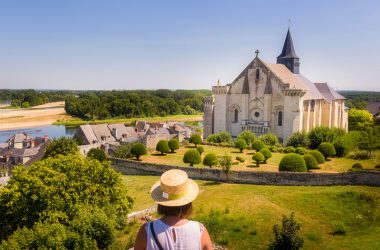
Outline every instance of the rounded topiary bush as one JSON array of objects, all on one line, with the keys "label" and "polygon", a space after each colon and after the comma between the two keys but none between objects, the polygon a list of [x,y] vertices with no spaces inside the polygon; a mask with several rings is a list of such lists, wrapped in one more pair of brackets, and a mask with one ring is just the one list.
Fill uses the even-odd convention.
[{"label": "rounded topiary bush", "polygon": [[323,154],[326,160],[329,158],[327,157],[334,156],[336,153],[336,151],[332,143],[326,142],[319,144],[318,151],[319,151]]},{"label": "rounded topiary bush", "polygon": [[308,171],[307,170],[306,163],[302,156],[298,154],[292,153],[288,153],[290,154],[285,155],[280,162],[279,169],[281,171],[304,172]]},{"label": "rounded topiary bush", "polygon": [[263,141],[259,140],[255,140],[252,144],[252,149],[256,150],[257,152],[261,150],[262,148],[266,147],[265,143]]},{"label": "rounded topiary bush", "polygon": [[265,158],[263,154],[259,152],[257,152],[253,155],[252,160],[254,160],[256,162],[256,166],[259,167],[259,163],[265,161]]},{"label": "rounded topiary bush", "polygon": [[194,144],[195,146],[196,148],[197,146],[197,145],[202,143],[202,139],[200,135],[198,134],[192,134],[189,140],[189,142]]},{"label": "rounded topiary bush", "polygon": [[92,150],[91,148],[87,154],[87,157],[98,160],[98,161],[102,162],[107,160],[107,156],[104,150],[103,150],[99,148],[92,148]]},{"label": "rounded topiary bush", "polygon": [[218,159],[215,153],[210,153],[206,154],[206,155],[203,160],[203,164],[211,168],[213,168],[211,167],[219,164]]},{"label": "rounded topiary bush", "polygon": [[140,156],[145,155],[147,154],[147,150],[144,144],[140,143],[136,143],[132,146],[131,150],[131,154],[135,156],[137,159],[138,161],[140,158]]},{"label": "rounded topiary bush", "polygon": [[325,163],[325,158],[322,153],[317,150],[312,150],[308,152],[310,153],[309,154],[313,155],[317,161],[318,164],[321,164]]},{"label": "rounded topiary bush", "polygon": [[303,156],[304,161],[305,159],[306,166],[308,170],[313,169],[319,169],[318,163],[316,159],[313,155],[309,154],[307,154]]},{"label": "rounded topiary bush", "polygon": [[192,166],[195,164],[197,164],[201,163],[201,157],[199,153],[196,149],[190,149],[188,150],[187,150],[183,157],[183,162],[185,163],[189,163],[191,167]]},{"label": "rounded topiary bush", "polygon": [[247,148],[247,142],[243,139],[238,139],[237,141],[236,139],[235,146],[235,147],[239,149],[241,153],[242,151],[243,153],[243,150]]},{"label": "rounded topiary bush", "polygon": [[363,168],[362,164],[360,163],[355,163],[352,165],[352,169],[358,170],[362,170]]},{"label": "rounded topiary bush", "polygon": [[170,149],[168,145],[168,141],[164,140],[160,140],[157,144],[156,147],[156,151],[160,152],[162,156],[163,155],[165,154],[163,153],[166,153],[170,151]]},{"label": "rounded topiary bush", "polygon": [[283,152],[287,154],[290,153],[294,153],[295,152],[295,148],[292,146],[287,146],[289,147],[285,147],[283,150]]},{"label": "rounded topiary bush", "polygon": [[178,149],[179,149],[179,143],[177,139],[171,139],[170,141],[169,139],[168,145],[172,153],[176,152],[174,151]]},{"label": "rounded topiary bush", "polygon": [[203,146],[199,146],[197,147],[197,151],[198,151],[201,156],[202,154],[205,150]]},{"label": "rounded topiary bush", "polygon": [[295,149],[295,153],[302,155],[306,155],[307,153],[307,149],[303,147],[298,147]]},{"label": "rounded topiary bush", "polygon": [[271,158],[272,156],[272,155],[271,151],[267,148],[264,148],[259,151],[264,157],[265,158],[263,163],[267,163],[267,159]]}]

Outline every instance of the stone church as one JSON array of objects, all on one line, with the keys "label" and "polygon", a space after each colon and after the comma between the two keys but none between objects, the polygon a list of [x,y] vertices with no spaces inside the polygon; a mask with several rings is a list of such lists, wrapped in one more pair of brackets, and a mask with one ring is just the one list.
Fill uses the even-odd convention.
[{"label": "stone church", "polygon": [[348,111],[345,105],[345,98],[335,91],[326,83],[313,83],[300,73],[300,60],[295,51],[290,31],[288,30],[282,52],[277,58],[277,63],[270,63],[262,61],[259,57],[259,50],[256,51],[256,56],[253,60],[236,78],[232,83],[223,85],[218,82],[216,86],[212,86],[212,96],[204,98],[204,138],[211,134],[227,130],[235,138],[242,130],[249,130],[258,135],[272,133],[278,136],[284,142],[293,132],[302,131],[308,131],[317,126],[338,127],[347,130],[348,125],[347,116]]}]

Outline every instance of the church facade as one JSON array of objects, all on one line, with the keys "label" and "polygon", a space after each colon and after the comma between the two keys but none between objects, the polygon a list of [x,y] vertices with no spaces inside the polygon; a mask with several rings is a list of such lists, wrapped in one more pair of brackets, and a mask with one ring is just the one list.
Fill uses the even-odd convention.
[{"label": "church facade", "polygon": [[204,98],[204,138],[211,134],[224,131],[230,132],[234,138],[243,130],[249,130],[258,135],[272,133],[278,136],[283,142],[293,133],[299,131],[308,131],[317,126],[338,127],[347,130],[348,124],[347,108],[345,106],[345,98],[335,91],[326,83],[313,83],[300,73],[300,63],[295,51],[290,31],[288,30],[284,45],[281,53],[277,58],[277,63],[268,63],[261,60],[258,55],[260,51],[256,50],[256,56],[232,83],[223,85],[218,82],[216,86],[212,86],[212,96]]}]

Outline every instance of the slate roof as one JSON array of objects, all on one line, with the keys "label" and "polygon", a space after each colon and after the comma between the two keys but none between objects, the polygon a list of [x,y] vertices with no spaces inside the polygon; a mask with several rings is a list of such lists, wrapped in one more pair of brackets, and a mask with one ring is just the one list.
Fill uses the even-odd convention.
[{"label": "slate roof", "polygon": [[331,88],[327,83],[314,83],[314,84],[319,91],[324,97],[327,101],[331,102],[333,100],[345,99],[345,97],[344,97]]},{"label": "slate roof", "polygon": [[111,143],[116,141],[116,140],[112,135],[107,125],[108,124],[98,124],[94,125],[91,125],[91,127],[99,143],[100,142],[106,142]]},{"label": "slate roof", "polygon": [[380,108],[380,102],[368,102],[367,106],[364,108],[367,110],[373,115],[375,116],[379,114]]},{"label": "slate roof", "polygon": [[281,54],[277,57],[280,58],[298,58],[298,56],[296,55],[292,39],[290,31],[290,29],[288,29],[288,30],[284,44]]},{"label": "slate roof", "polygon": [[138,138],[139,136],[136,132],[134,128],[132,127],[128,127],[123,124],[109,124],[108,127],[112,133],[113,128],[114,130],[115,128],[118,132],[118,138],[115,139],[119,140],[125,137],[130,138]]},{"label": "slate roof", "polygon": [[91,125],[87,125],[89,124],[85,125],[81,125],[80,124],[79,129],[81,129],[83,133],[86,138],[87,141],[91,144],[98,143],[98,140],[92,129]]}]

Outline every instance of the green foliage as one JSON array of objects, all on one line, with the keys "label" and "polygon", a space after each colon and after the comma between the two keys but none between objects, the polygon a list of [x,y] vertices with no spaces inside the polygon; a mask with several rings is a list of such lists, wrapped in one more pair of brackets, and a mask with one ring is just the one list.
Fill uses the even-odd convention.
[{"label": "green foliage", "polygon": [[275,135],[271,133],[266,133],[268,134],[264,134],[259,137],[259,139],[265,143],[265,144],[269,146],[273,146],[277,144],[278,143],[279,143],[278,137]]},{"label": "green foliage", "polygon": [[319,151],[323,154],[326,160],[328,159],[328,157],[336,155],[336,152],[334,147],[332,143],[326,142],[319,144],[318,151]]},{"label": "green foliage", "polygon": [[197,146],[197,151],[198,151],[201,156],[202,154],[205,150],[203,146]]},{"label": "green foliage", "polygon": [[287,249],[292,250],[297,250],[303,247],[304,242],[303,238],[299,235],[299,231],[302,225],[295,220],[294,212],[292,212],[290,218],[284,215],[282,221],[282,225],[274,225],[273,228],[274,239],[272,240],[270,245],[270,249],[277,250],[283,250]]},{"label": "green foliage", "polygon": [[33,163],[29,168],[19,167],[14,170],[12,178],[5,187],[0,189],[0,216],[5,219],[0,220],[0,240],[9,239],[5,244],[12,246],[19,244],[36,248],[35,242],[38,247],[54,248],[54,244],[68,248],[82,248],[84,241],[91,245],[93,241],[101,248],[106,247],[114,241],[114,232],[117,218],[125,217],[132,207],[133,201],[128,195],[119,174],[115,172],[107,161],[102,162],[77,155],[58,155],[53,158],[49,158]]},{"label": "green foliage", "polygon": [[355,163],[352,165],[352,169],[358,170],[362,170],[363,168],[362,164],[360,163]]},{"label": "green foliage", "polygon": [[131,152],[131,150],[133,146],[135,143],[128,143],[128,144],[120,146],[117,147],[114,153],[114,157],[126,159],[134,157],[133,156]]},{"label": "green foliage", "polygon": [[283,150],[283,153],[287,154],[290,153],[295,153],[295,148],[292,146],[287,146],[289,147],[285,147]]},{"label": "green foliage", "polygon": [[256,137],[254,133],[248,130],[246,130],[242,131],[238,136],[237,139],[244,139],[246,141],[247,145],[249,145],[253,143],[256,139]]},{"label": "green foliage", "polygon": [[301,132],[296,132],[291,135],[287,140],[286,144],[287,146],[298,147],[305,147],[305,148],[309,147],[310,143],[310,140],[307,133],[303,131],[299,131]]},{"label": "green foliage", "polygon": [[179,143],[177,139],[171,139],[170,141],[169,139],[168,145],[172,153],[176,152],[174,151],[178,149],[179,149]]},{"label": "green foliage", "polygon": [[102,162],[107,160],[107,156],[105,152],[104,151],[104,150],[97,148],[92,148],[92,150],[91,148],[87,154],[87,157],[98,160],[98,161]]},{"label": "green foliage", "polygon": [[307,154],[303,156],[304,161],[305,159],[306,166],[308,170],[313,169],[319,169],[318,163],[316,159],[313,155],[309,154]]},{"label": "green foliage", "polygon": [[132,145],[131,151],[130,151],[132,155],[136,157],[137,160],[141,159],[140,158],[140,156],[145,155],[147,154],[147,150],[144,144],[140,143],[136,143]]},{"label": "green foliage", "polygon": [[189,163],[191,167],[192,166],[195,164],[197,164],[201,163],[201,156],[197,150],[195,149],[190,149],[186,151],[183,157],[183,162],[185,163]]},{"label": "green foliage", "polygon": [[312,150],[307,153],[310,154],[315,157],[315,160],[316,158],[318,164],[321,164],[325,163],[325,158],[322,153],[317,150]]},{"label": "green foliage", "polygon": [[265,158],[263,163],[267,163],[267,160],[272,157],[272,155],[271,151],[267,148],[263,148],[259,151],[264,157]]},{"label": "green foliage", "polygon": [[368,111],[366,110],[350,109],[348,113],[348,124],[349,130],[364,130],[369,128],[374,125],[372,124],[374,123],[372,114]]},{"label": "green foliage", "polygon": [[4,89],[0,91],[0,100],[11,100],[11,106],[16,108],[20,107],[27,108],[35,106],[44,104],[48,102],[64,101],[67,96],[73,95],[76,91],[56,91],[58,90],[41,91],[31,90],[33,89],[26,90]]},{"label": "green foliage", "polygon": [[297,147],[294,152],[298,154],[303,155],[307,154],[307,149],[303,147]]},{"label": "green foliage", "polygon": [[218,159],[216,155],[217,154],[212,153],[208,153],[208,155],[207,153],[203,160],[203,164],[211,168],[213,168],[211,167],[219,164]]},{"label": "green foliage", "polygon": [[245,162],[245,158],[241,156],[236,156],[235,159],[240,162],[242,163]]},{"label": "green foliage", "polygon": [[301,155],[293,153],[288,153],[290,154],[285,155],[280,162],[279,169],[279,171],[283,171],[300,172],[306,172],[307,170],[306,164],[305,161]]},{"label": "green foliage", "polygon": [[263,141],[259,140],[255,140],[252,144],[252,149],[256,150],[257,152],[261,150],[262,148],[266,147],[265,143]]},{"label": "green foliage", "polygon": [[207,142],[216,143],[226,143],[230,144],[232,140],[231,134],[227,132],[220,132],[208,136],[206,140]]},{"label": "green foliage", "polygon": [[370,128],[360,132],[360,137],[358,145],[358,148],[361,150],[366,150],[371,156],[372,151],[380,148],[380,127],[376,127],[374,128]]},{"label": "green foliage", "polygon": [[253,160],[256,162],[256,166],[259,167],[259,163],[262,162],[266,161],[265,160],[265,159],[264,155],[260,152],[257,152],[253,154],[252,159]]},{"label": "green foliage", "polygon": [[202,140],[200,135],[198,134],[192,134],[189,140],[189,142],[194,144],[195,146],[196,148],[197,146],[197,145],[202,143]]},{"label": "green foliage", "polygon": [[160,152],[162,156],[163,155],[165,154],[163,153],[168,153],[170,150],[168,143],[168,141],[166,140],[161,140],[157,143],[156,147],[156,151]]},{"label": "green foliage", "polygon": [[279,150],[280,149],[276,146],[270,146],[268,147],[271,152],[278,152]]},{"label": "green foliage", "polygon": [[333,227],[332,235],[346,235],[347,229],[347,228],[344,223],[340,222],[336,223],[335,224]]},{"label": "green foliage", "polygon": [[60,154],[61,155],[79,154],[79,150],[75,140],[73,139],[68,138],[64,137],[60,137],[60,138],[50,141],[48,145],[44,154],[44,158],[53,157],[54,157]]},{"label": "green foliage", "polygon": [[245,140],[243,139],[237,139],[235,143],[235,147],[239,149],[241,153],[242,151],[243,153],[243,150],[247,148],[248,145],[247,144]]},{"label": "green foliage", "polygon": [[311,130],[308,135],[309,136],[310,144],[310,148],[313,149],[317,149],[321,143],[326,142],[330,142],[330,129],[327,127],[316,127]]},{"label": "green foliage", "polygon": [[337,138],[333,143],[333,145],[336,151],[336,156],[339,157],[344,157],[348,152],[348,147],[346,141],[347,140],[346,137],[339,137],[341,138]]},{"label": "green foliage", "polygon": [[368,151],[360,150],[356,150],[351,152],[350,152],[348,156],[346,157],[349,158],[359,160],[361,160],[370,159],[371,157]]},{"label": "green foliage", "polygon": [[219,163],[222,168],[222,170],[226,175],[226,182],[228,182],[230,173],[231,173],[232,163],[232,157],[230,155],[226,154],[225,155],[219,158]]}]

